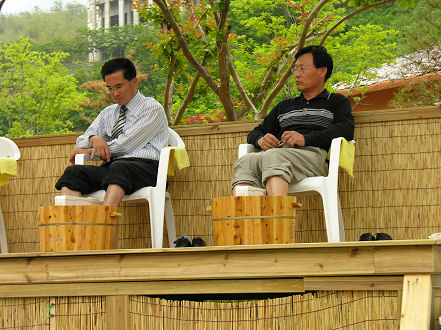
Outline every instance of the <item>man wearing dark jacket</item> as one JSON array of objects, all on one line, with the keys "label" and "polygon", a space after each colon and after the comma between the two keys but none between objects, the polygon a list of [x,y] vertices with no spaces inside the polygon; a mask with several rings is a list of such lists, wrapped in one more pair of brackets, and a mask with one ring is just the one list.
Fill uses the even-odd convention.
[{"label": "man wearing dark jacket", "polygon": [[343,95],[328,92],[324,87],[326,81],[331,75],[333,67],[332,59],[323,46],[308,46],[300,50],[295,56],[296,62],[294,72],[297,88],[301,92],[300,96],[282,101],[276,105],[263,121],[248,136],[248,143],[252,144],[265,152],[246,154],[235,163],[232,184],[234,196],[237,186],[251,186],[266,189],[266,195],[287,195],[289,183],[293,183],[311,176],[326,176],[328,172],[326,158],[332,139],[338,137],[343,137],[348,140],[352,140],[354,136],[354,121],[350,101]]}]

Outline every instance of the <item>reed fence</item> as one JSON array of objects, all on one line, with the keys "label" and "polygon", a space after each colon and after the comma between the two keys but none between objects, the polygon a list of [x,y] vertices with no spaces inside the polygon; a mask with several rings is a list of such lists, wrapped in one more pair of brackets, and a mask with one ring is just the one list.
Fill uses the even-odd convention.
[{"label": "reed fence", "polygon": [[[419,239],[441,230],[439,219],[441,215],[441,108],[432,107],[412,110],[405,109],[390,111],[370,111],[366,113],[354,113],[356,124],[356,151],[354,172],[355,180],[342,172],[338,183],[347,240],[358,240],[361,234],[367,232],[386,232],[396,239]],[[175,172],[175,176],[170,177],[169,189],[175,214],[177,234],[203,238],[210,245],[215,245],[211,215],[206,209],[211,203],[212,198],[229,196],[233,164],[237,157],[237,146],[246,141],[246,134],[258,123],[252,122],[173,127],[185,141],[192,167]],[[18,177],[12,179],[8,186],[0,187],[0,200],[5,220],[10,252],[30,252],[39,250],[38,220],[37,213],[39,207],[53,204],[54,198],[58,193],[53,186],[68,164],[68,157],[73,150],[77,133],[72,135],[19,138],[14,140],[20,148],[22,156],[18,163]],[[145,248],[151,245],[147,204],[134,202],[121,205],[122,216],[119,228],[121,248]],[[294,236],[297,242],[326,242],[326,234],[322,204],[319,195],[298,197],[304,208],[298,209]]]}]

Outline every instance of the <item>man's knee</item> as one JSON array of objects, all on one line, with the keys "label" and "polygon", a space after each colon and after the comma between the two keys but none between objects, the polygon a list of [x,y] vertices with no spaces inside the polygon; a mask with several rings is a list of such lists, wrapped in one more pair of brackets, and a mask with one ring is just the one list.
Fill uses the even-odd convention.
[{"label": "man's knee", "polygon": [[66,166],[64,173],[64,175],[70,175],[78,173],[79,169],[80,171],[81,165],[71,165],[67,167]]}]

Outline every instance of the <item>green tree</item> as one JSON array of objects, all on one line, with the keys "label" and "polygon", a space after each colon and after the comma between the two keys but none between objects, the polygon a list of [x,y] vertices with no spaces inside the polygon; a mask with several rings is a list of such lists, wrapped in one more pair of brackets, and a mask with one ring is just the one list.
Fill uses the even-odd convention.
[{"label": "green tree", "polygon": [[[138,0],[135,5],[145,19],[154,22],[160,30],[160,41],[152,46],[153,51],[160,57],[162,63],[169,71],[166,87],[164,91],[164,107],[170,121],[177,125],[190,101],[195,95],[203,80],[204,88],[213,91],[218,101],[218,108],[225,113],[227,120],[237,120],[249,113],[255,118],[265,117],[271,105],[283,91],[293,90],[292,78],[295,52],[306,44],[330,44],[333,37],[344,32],[345,21],[357,13],[395,0],[378,1],[368,0],[348,2],[354,10],[348,14],[342,7],[342,1],[338,0],[297,1],[275,0],[242,0],[232,1],[226,0],[202,2],[195,4],[191,1],[181,2],[153,0],[154,4]],[[169,110],[170,99],[177,81],[185,81],[176,77],[180,74],[187,75],[186,95],[179,98],[180,107],[174,120]],[[363,62],[364,67],[357,66],[357,72],[351,74],[359,75],[370,67],[380,64],[390,58],[393,43],[389,43],[380,58],[376,56],[371,62]],[[386,44],[388,36],[384,36],[382,31],[371,29],[374,39],[378,36],[382,44]],[[369,59],[369,44],[359,46],[355,51],[364,51]],[[359,39],[365,31],[358,29],[352,40]],[[339,62],[338,55],[329,48],[335,59]],[[403,0],[408,4],[412,0]]]},{"label": "green tree", "polygon": [[400,89],[394,96],[391,105],[395,107],[414,107],[441,104],[441,81],[437,77],[441,69],[441,3],[437,0],[427,0],[418,2],[412,16],[404,19],[407,42],[406,41],[405,53],[410,55],[406,56],[407,64],[403,68],[404,73],[413,72],[418,72],[423,78],[417,83],[408,84]]},{"label": "green tree", "polygon": [[84,97],[77,89],[77,83],[74,77],[68,74],[66,69],[61,62],[68,54],[58,52],[49,54],[41,52],[31,51],[29,39],[20,39],[19,41],[11,43],[0,48],[0,112],[4,114],[1,133],[10,136],[19,136],[53,134],[70,132],[72,124],[68,118],[80,110],[80,104]]},{"label": "green tree", "polygon": [[79,35],[78,31],[84,29],[87,25],[87,10],[85,6],[77,3],[70,3],[63,6],[58,0],[49,12],[43,12],[40,10],[36,10],[20,13],[16,15],[0,15],[0,41],[7,42],[14,41],[21,37],[27,38],[37,43],[42,44],[49,42],[52,38],[59,38],[69,40]]},{"label": "green tree", "polygon": [[146,28],[146,26],[142,24],[138,25],[112,26],[109,28],[103,28],[95,30],[88,30],[86,33],[90,42],[89,51],[92,52],[97,50],[101,52],[105,58],[112,57],[118,57],[123,56],[128,45],[136,41]]}]

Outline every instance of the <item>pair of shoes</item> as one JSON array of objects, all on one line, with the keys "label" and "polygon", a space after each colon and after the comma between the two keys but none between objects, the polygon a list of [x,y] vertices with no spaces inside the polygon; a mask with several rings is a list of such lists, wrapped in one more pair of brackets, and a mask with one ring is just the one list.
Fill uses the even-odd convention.
[{"label": "pair of shoes", "polygon": [[365,233],[361,235],[359,239],[361,241],[371,241],[388,240],[392,240],[392,237],[386,233],[377,233],[375,238],[371,233]]},{"label": "pair of shoes", "polygon": [[190,241],[190,237],[186,235],[183,235],[173,242],[175,245],[175,247],[197,247],[206,246],[206,245],[205,241],[202,238],[198,237],[192,239],[194,240]]}]

